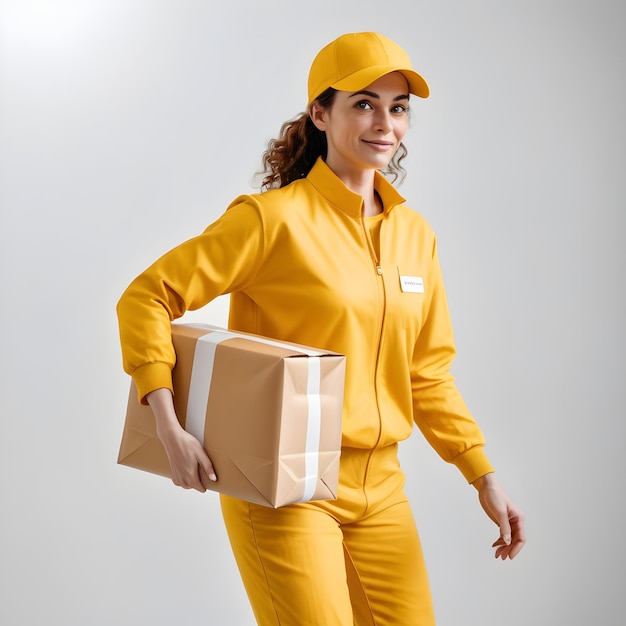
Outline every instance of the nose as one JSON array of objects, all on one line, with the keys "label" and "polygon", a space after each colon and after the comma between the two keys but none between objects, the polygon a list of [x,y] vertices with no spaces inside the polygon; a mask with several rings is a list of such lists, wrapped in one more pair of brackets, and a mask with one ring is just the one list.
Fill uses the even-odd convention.
[{"label": "nose", "polygon": [[382,109],[378,109],[374,122],[375,122],[375,131],[382,133],[386,133],[390,132],[393,126],[392,122],[391,113],[385,109],[380,108]]}]

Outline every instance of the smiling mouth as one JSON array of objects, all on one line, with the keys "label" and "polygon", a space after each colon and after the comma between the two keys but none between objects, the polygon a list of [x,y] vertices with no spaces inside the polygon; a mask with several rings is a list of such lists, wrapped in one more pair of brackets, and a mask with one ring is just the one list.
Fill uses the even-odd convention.
[{"label": "smiling mouth", "polygon": [[392,147],[393,147],[393,142],[373,141],[363,140],[366,144],[376,149],[381,151],[385,151]]}]

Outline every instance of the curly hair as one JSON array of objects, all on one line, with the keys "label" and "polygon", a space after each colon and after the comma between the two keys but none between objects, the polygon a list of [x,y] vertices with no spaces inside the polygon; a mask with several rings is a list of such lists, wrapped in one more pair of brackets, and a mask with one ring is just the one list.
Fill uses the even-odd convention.
[{"label": "curly hair", "polygon": [[[295,180],[306,177],[318,158],[326,159],[327,151],[327,142],[325,133],[317,128],[313,123],[308,113],[303,113],[282,125],[278,138],[271,139],[268,143],[268,147],[262,157],[262,170],[258,174],[262,176],[261,190],[266,190],[284,187]],[[389,177],[391,181],[401,183],[406,175],[406,171],[401,164],[407,153],[406,148],[402,142],[386,169],[381,172]],[[334,101],[337,90],[329,88],[316,99],[320,106],[327,109],[331,107]]]}]

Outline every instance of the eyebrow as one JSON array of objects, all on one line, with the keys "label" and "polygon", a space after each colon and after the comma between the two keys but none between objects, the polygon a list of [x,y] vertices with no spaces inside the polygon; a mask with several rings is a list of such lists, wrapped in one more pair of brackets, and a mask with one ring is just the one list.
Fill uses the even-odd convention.
[{"label": "eyebrow", "polygon": [[[350,95],[349,98],[355,97],[361,95],[366,95],[372,98],[379,99],[381,98],[377,93],[365,90],[361,90],[363,91],[356,92]],[[404,94],[395,97],[392,101],[408,100],[410,95]]]}]

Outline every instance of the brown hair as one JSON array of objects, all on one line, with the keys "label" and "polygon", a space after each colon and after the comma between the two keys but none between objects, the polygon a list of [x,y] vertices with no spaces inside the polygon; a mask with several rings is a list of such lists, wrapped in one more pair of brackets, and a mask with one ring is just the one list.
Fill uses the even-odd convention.
[{"label": "brown hair", "polygon": [[[268,147],[262,157],[262,170],[258,173],[263,177],[261,186],[262,190],[266,190],[284,187],[295,180],[306,177],[320,155],[325,160],[327,153],[327,143],[325,133],[317,128],[313,123],[308,113],[301,113],[300,115],[282,125],[278,138],[271,139],[268,143]],[[406,172],[400,163],[407,155],[406,147],[401,143],[396,153],[383,174],[387,175],[393,182],[404,179]],[[328,88],[315,100],[324,108],[330,108],[337,92],[334,88]]]}]

